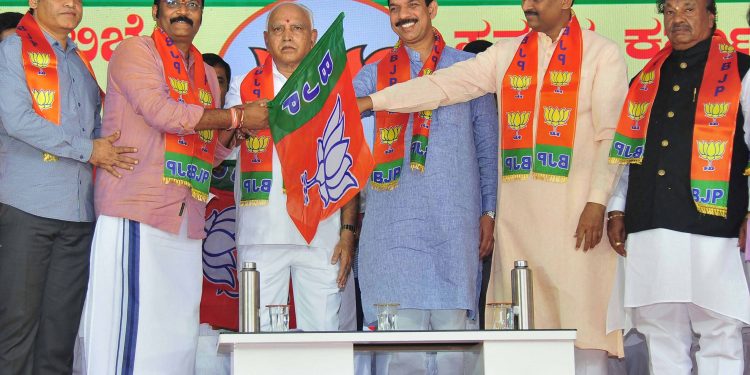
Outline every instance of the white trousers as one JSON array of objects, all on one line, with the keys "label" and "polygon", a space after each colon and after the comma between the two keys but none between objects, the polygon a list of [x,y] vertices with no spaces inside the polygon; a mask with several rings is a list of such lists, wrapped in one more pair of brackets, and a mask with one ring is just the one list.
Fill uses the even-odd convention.
[{"label": "white trousers", "polygon": [[691,375],[692,365],[690,354],[693,332],[699,335],[700,350],[695,354],[699,374],[742,375],[744,366],[741,322],[700,307],[691,303],[659,303],[650,305],[634,308],[634,322],[636,329],[646,337],[651,365],[651,374],[656,375],[672,374],[679,375]]},{"label": "white trousers", "polygon": [[[418,375],[425,374],[458,375],[466,373],[466,365],[463,352],[441,352],[435,353],[413,352],[396,352],[394,353],[376,353],[376,374],[401,375]],[[398,311],[397,324],[399,330],[466,330],[467,322],[466,310],[434,310],[402,309]]]},{"label": "white trousers", "polygon": [[305,331],[337,331],[339,327],[339,310],[341,303],[341,295],[336,280],[339,268],[338,264],[331,265],[332,248],[328,249],[301,246],[279,245],[255,245],[251,246],[238,246],[239,262],[255,262],[260,275],[261,331],[270,331],[270,319],[266,305],[275,304],[288,304],[289,282],[291,276],[293,287],[297,327]]},{"label": "white trousers", "polygon": [[575,348],[574,352],[575,366],[575,375],[608,375],[608,355],[606,351],[594,349],[581,349]]},{"label": "white trousers", "polygon": [[199,308],[202,284],[202,265],[201,240],[187,239],[185,219],[179,235],[171,234],[137,222],[119,218],[99,216],[92,244],[90,276],[81,329],[84,351],[85,373],[90,375],[129,374],[189,375],[194,373],[195,359],[199,322]]}]

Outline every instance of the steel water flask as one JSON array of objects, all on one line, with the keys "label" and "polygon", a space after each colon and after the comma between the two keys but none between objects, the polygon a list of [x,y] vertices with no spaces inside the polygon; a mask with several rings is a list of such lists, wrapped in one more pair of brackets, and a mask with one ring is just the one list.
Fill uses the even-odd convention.
[{"label": "steel water flask", "polygon": [[260,306],[259,273],[256,269],[256,264],[253,262],[244,262],[240,272],[239,305],[239,326],[240,332],[247,333],[251,333],[260,332]]},{"label": "steel water flask", "polygon": [[533,299],[533,293],[532,272],[528,267],[526,260],[517,260],[514,264],[514,268],[511,272],[512,296],[512,303],[515,315],[514,319],[515,329],[525,330],[534,329],[533,312],[534,308]]}]

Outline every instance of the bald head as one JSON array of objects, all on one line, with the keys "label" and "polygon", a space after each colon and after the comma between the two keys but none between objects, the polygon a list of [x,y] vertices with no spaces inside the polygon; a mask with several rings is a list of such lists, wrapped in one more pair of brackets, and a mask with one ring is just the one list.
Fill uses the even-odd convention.
[{"label": "bald head", "polygon": [[267,20],[267,26],[266,31],[270,30],[271,21],[275,14],[282,8],[289,7],[293,7],[297,8],[303,12],[309,20],[311,30],[314,29],[314,20],[312,11],[304,5],[298,3],[290,2],[283,2],[273,7],[269,13]]}]

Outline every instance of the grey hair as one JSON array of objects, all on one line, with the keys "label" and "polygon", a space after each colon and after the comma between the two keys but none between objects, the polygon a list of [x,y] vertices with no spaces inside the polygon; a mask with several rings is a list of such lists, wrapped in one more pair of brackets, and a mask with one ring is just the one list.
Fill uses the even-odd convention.
[{"label": "grey hair", "polygon": [[310,21],[311,29],[315,29],[314,22],[314,18],[311,9],[304,5],[300,3],[296,2],[286,2],[286,1],[278,4],[273,7],[268,14],[267,20],[266,31],[269,31],[270,27],[270,23],[271,15],[279,8],[283,6],[289,5],[293,5],[298,7],[304,11],[307,15]]}]

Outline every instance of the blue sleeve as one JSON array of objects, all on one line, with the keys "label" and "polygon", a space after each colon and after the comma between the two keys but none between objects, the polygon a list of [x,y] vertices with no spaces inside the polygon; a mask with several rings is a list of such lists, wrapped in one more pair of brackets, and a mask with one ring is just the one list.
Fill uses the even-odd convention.
[{"label": "blue sleeve", "polygon": [[0,120],[8,135],[35,148],[59,157],[69,158],[82,162],[87,162],[90,158],[93,148],[93,141],[87,137],[74,136],[65,132],[62,127],[55,124],[38,115],[33,107],[22,64],[20,38],[11,38],[2,42],[0,50],[0,85],[3,89],[3,95],[0,101]]},{"label": "blue sleeve", "polygon": [[474,138],[479,168],[480,180],[480,185],[482,197],[482,211],[495,211],[496,209],[498,190],[498,165],[499,143],[499,135],[497,107],[494,95],[488,94],[471,101],[471,107],[472,113]]},{"label": "blue sleeve", "polygon": [[[353,81],[354,90],[357,97],[362,97],[370,95],[377,91],[376,89],[377,85],[377,64],[369,64],[362,67],[361,69],[355,77]],[[361,114],[362,119],[363,118],[375,115],[373,111],[366,111]]]}]

